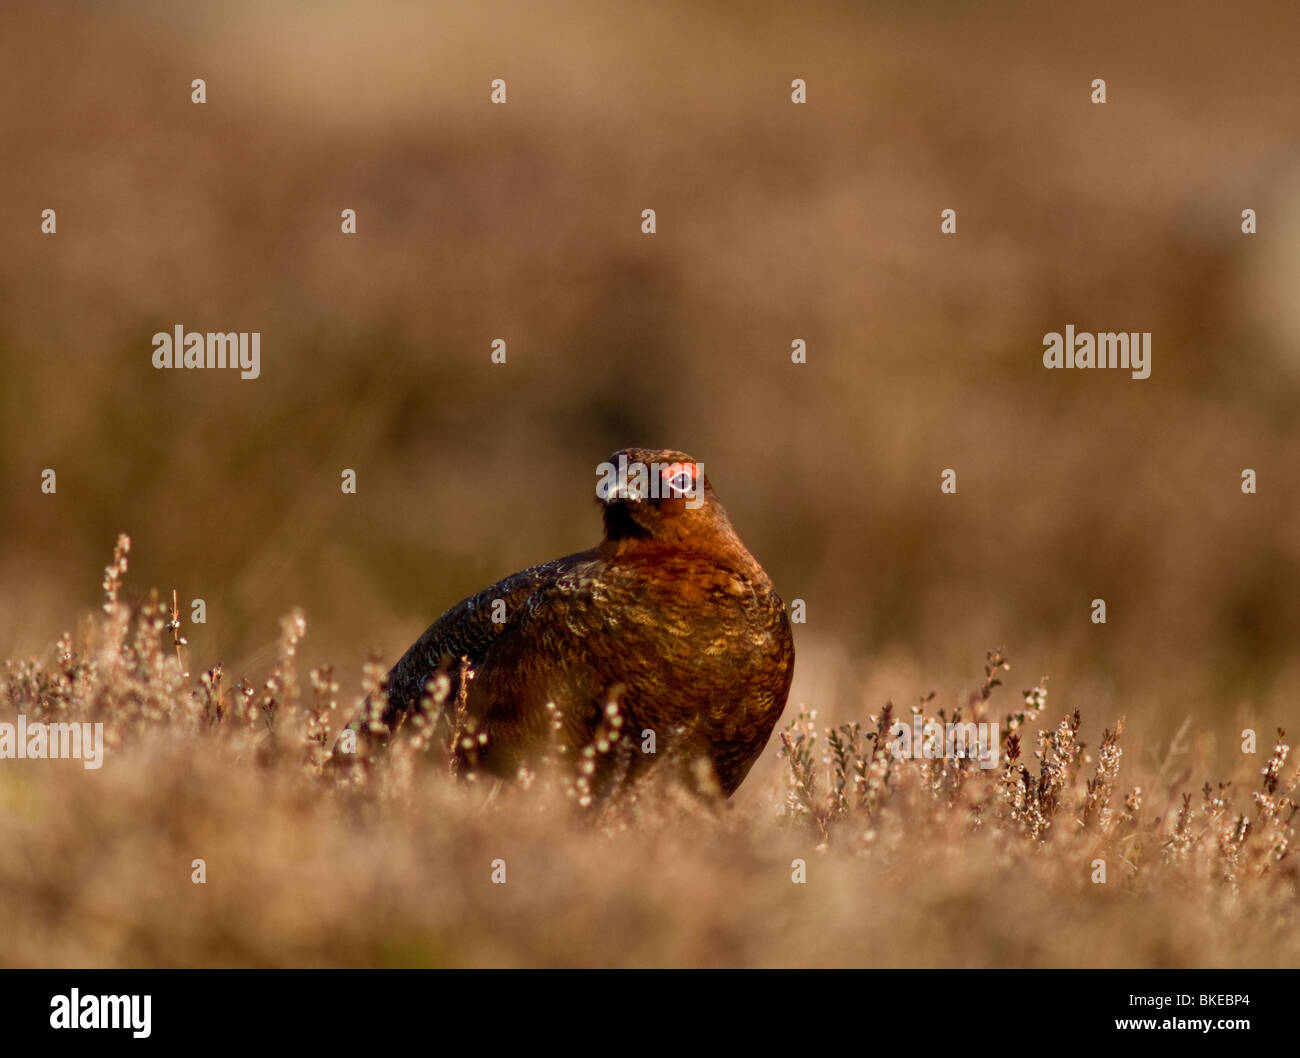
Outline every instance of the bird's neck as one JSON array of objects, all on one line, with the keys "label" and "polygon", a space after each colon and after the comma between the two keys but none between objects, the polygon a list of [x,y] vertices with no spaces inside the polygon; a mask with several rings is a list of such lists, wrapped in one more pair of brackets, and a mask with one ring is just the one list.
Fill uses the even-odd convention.
[{"label": "bird's neck", "polygon": [[604,557],[615,560],[654,563],[684,557],[705,561],[743,575],[757,585],[770,586],[770,581],[765,571],[744,545],[729,523],[712,526],[708,534],[634,535],[606,537],[598,549]]}]

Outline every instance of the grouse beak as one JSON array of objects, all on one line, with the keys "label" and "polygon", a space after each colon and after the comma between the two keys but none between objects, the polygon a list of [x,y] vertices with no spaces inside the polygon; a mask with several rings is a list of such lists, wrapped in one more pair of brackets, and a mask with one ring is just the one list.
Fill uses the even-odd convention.
[{"label": "grouse beak", "polygon": [[612,485],[604,495],[603,502],[607,507],[619,503],[634,503],[644,499],[638,486],[626,481],[619,481]]}]

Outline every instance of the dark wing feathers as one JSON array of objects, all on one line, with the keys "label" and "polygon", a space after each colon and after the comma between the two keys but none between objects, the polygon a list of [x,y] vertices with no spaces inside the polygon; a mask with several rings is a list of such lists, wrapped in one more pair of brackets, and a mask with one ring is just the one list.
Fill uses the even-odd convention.
[{"label": "dark wing feathers", "polygon": [[[458,662],[465,657],[472,666],[480,664],[495,641],[510,624],[510,619],[525,606],[533,593],[588,556],[584,553],[565,557],[514,574],[455,605],[435,620],[394,666],[387,678],[388,709],[384,718],[389,726],[419,700],[429,679],[441,668],[446,668],[453,680],[451,695],[454,699],[458,689]],[[506,623],[495,623],[492,618],[496,600],[505,602]]]}]

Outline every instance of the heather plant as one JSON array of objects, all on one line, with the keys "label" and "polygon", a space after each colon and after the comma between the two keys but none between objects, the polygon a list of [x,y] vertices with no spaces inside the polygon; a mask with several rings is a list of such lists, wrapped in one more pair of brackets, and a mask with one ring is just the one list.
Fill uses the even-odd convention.
[{"label": "heather plant", "polygon": [[[897,841],[917,841],[917,831],[946,833],[955,842],[974,831],[992,831],[1024,844],[1050,847],[1063,862],[1090,863],[1100,857],[1117,868],[1108,882],[1131,888],[1200,883],[1235,894],[1246,884],[1283,902],[1300,894],[1298,862],[1288,853],[1295,842],[1300,768],[1282,778],[1290,749],[1281,728],[1256,790],[1237,792],[1234,781],[1204,782],[1198,800],[1177,781],[1157,790],[1134,784],[1119,798],[1124,717],[1105,730],[1094,756],[1079,738],[1081,712],[1072,710],[1051,729],[1038,729],[1032,763],[1025,760],[1022,732],[1047,710],[1046,679],[1022,693],[1022,707],[1005,718],[1001,770],[981,770],[969,756],[897,761],[885,749],[892,716],[892,703],[870,720],[872,729],[864,738],[857,723],[817,730],[814,714],[800,713],[781,734],[781,753],[787,765],[782,812],[789,821],[811,828],[822,842],[838,841],[857,850],[871,844],[886,816],[896,824],[889,831]],[[969,708],[976,718],[987,713],[999,671],[1010,667],[1002,652],[990,652],[981,691],[971,697]],[[1160,814],[1151,806],[1180,802],[1177,814]],[[930,696],[912,711],[928,722]],[[949,718],[939,709],[932,719],[959,721],[960,709]],[[815,756],[819,736],[826,748]]]},{"label": "heather plant", "polygon": [[[817,712],[800,706],[768,751],[776,760],[727,801],[704,769],[664,769],[608,798],[594,795],[589,777],[599,768],[626,769],[633,748],[614,692],[594,740],[573,757],[560,740],[509,783],[481,774],[453,748],[466,737],[463,701],[444,674],[430,680],[418,706],[390,735],[389,751],[338,768],[329,756],[343,719],[366,701],[382,716],[384,664],[371,654],[350,702],[330,664],[298,674],[308,625],[300,611],[284,617],[269,675],[232,682],[217,663],[194,675],[176,602],[152,593],[130,602],[124,585],[130,542],[123,536],[105,573],[103,607],[41,658],[7,661],[0,691],[0,720],[103,722],[107,747],[103,771],[87,773],[58,761],[0,762],[0,934],[0,962],[11,965],[1282,965],[1299,957],[1295,845],[1299,778],[1284,734],[1227,778],[1193,776],[1181,730],[1156,766],[1138,764],[1118,719],[1090,747],[1080,709],[1053,714],[1042,679],[1008,709],[999,705],[1007,657],[989,653],[980,685],[950,710],[929,693],[904,713],[888,702],[873,716],[823,725]],[[969,755],[901,756],[894,751],[896,724],[990,722],[1000,727],[996,768]],[[791,883],[791,861],[807,862],[807,882]]]}]

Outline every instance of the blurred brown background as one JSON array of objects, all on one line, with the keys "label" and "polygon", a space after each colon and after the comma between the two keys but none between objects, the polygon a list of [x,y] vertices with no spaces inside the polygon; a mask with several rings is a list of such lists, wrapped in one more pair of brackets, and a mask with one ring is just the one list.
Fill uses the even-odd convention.
[{"label": "blurred brown background", "polygon": [[[41,651],[99,600],[99,581],[119,530],[133,536],[131,584],[207,599],[209,624],[188,629],[192,665],[264,677],[282,614],[300,604],[308,616],[305,662],[331,661],[351,689],[371,645],[392,661],[443,608],[504,574],[596,542],[595,464],[629,444],[681,447],[703,460],[738,529],[788,599],[807,599],[793,697],[834,718],[935,690],[948,703],[978,682],[985,649],[1006,645],[1013,692],[1050,673],[1053,701],[1164,741],[1187,713],[1209,720],[1226,754],[1242,721],[1270,728],[1298,717],[1300,598],[1300,96],[1295,73],[1300,7],[1278,4],[1085,4],[666,4],[647,10],[595,3],[521,4],[33,5],[0,13],[0,481],[0,643],[6,656]],[[1042,336],[1071,322],[1081,330],[1153,331],[1153,376],[1043,370]],[[180,323],[195,331],[262,331],[262,376],[153,370],[151,336]],[[342,468],[358,470],[359,495],[340,495]],[[509,341],[508,366],[488,362],[494,337]],[[940,496],[939,473],[956,468],[959,494]],[[1092,598],[1108,600],[1109,624],[1089,623]],[[1258,471],[1259,495],[1240,494],[1242,468]],[[508,105],[488,103],[494,77],[508,81]],[[1259,235],[1240,233],[1241,209],[1258,211]],[[359,235],[339,233],[342,209],[357,210]],[[44,467],[58,470],[58,496],[39,492]],[[640,234],[642,209],[658,210],[658,235]],[[808,341],[808,365],[790,365],[793,338]],[[58,235],[40,234],[42,209],[57,209]],[[943,208],[958,213],[956,237],[938,232]],[[794,77],[808,81],[808,105],[789,102]],[[194,77],[207,80],[207,104],[190,103]],[[1088,102],[1096,77],[1107,80],[1108,103]]]}]

